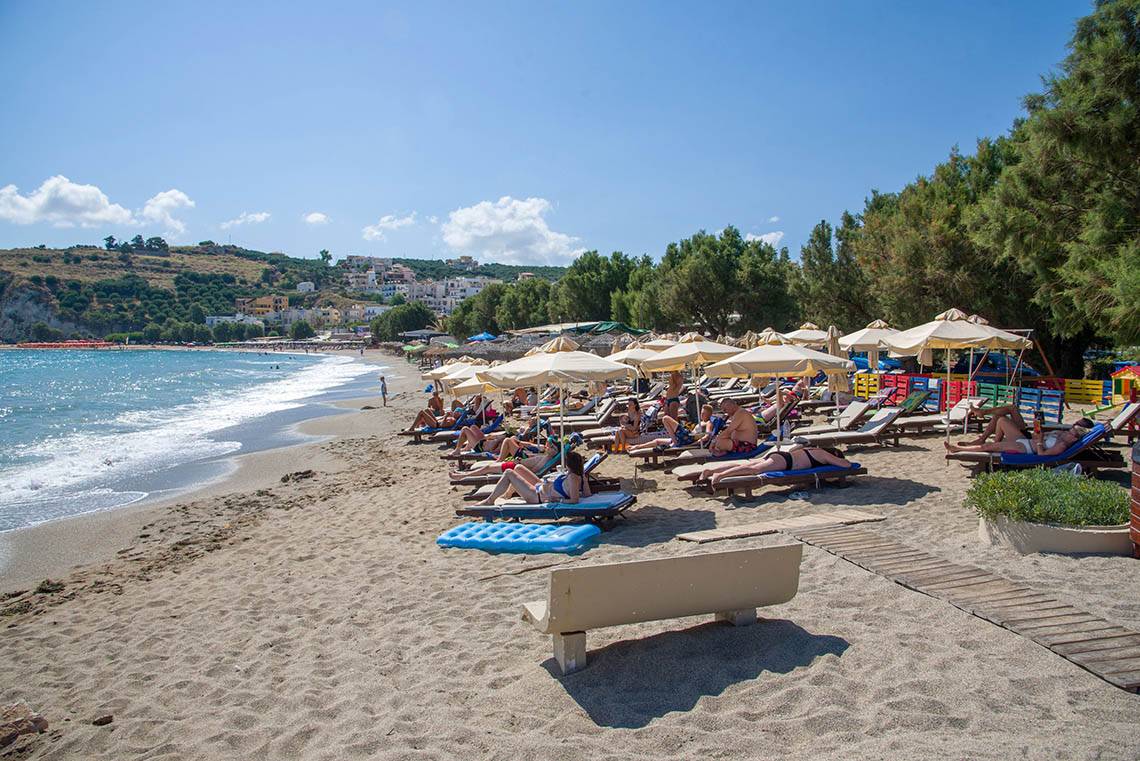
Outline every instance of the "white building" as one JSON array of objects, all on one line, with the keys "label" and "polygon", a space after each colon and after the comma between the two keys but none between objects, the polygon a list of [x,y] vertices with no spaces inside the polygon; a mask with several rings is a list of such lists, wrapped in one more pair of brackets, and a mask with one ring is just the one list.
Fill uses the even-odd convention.
[{"label": "white building", "polygon": [[212,328],[221,323],[237,323],[249,325],[256,325],[264,327],[263,321],[248,315],[238,313],[233,315],[209,315],[205,317],[205,323],[207,327]]},{"label": "white building", "polygon": [[369,293],[378,293],[380,290],[378,277],[376,271],[372,269],[361,271],[350,270],[346,272],[344,277],[346,285],[350,290]]},{"label": "white building", "polygon": [[297,283],[296,290],[302,293],[314,292],[316,289],[315,283],[310,281]]}]

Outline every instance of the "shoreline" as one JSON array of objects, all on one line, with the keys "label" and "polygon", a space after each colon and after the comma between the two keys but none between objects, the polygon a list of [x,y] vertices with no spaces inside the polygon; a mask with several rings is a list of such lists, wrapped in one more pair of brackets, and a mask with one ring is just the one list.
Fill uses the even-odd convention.
[{"label": "shoreline", "polygon": [[[333,465],[321,456],[322,447],[330,442],[361,433],[359,422],[355,420],[365,406],[381,407],[380,397],[366,395],[327,402],[335,410],[290,425],[284,430],[315,439],[220,457],[216,462],[228,464],[228,471],[206,481],[178,489],[172,493],[154,492],[136,501],[111,508],[62,517],[0,533],[0,594],[66,574],[86,566],[110,561],[151,522],[181,504],[233,496],[277,486],[287,474],[312,469],[315,463],[327,468]],[[418,374],[395,373],[400,369],[384,361],[400,358],[378,350],[367,350],[363,358],[354,350],[324,352],[332,356],[349,356],[363,363],[390,367],[392,374],[387,376],[390,400],[399,392],[417,389]],[[195,350],[226,351],[249,351],[242,349],[199,347],[174,347]]]}]

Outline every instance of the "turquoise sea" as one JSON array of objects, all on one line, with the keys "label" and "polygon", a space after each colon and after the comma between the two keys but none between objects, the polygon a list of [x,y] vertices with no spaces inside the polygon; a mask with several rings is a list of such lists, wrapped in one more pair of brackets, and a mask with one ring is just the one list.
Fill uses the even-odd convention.
[{"label": "turquoise sea", "polygon": [[229,456],[305,440],[291,429],[297,421],[333,412],[328,402],[365,393],[374,385],[379,368],[344,356],[243,352],[140,350],[0,350],[0,532],[85,512],[111,508],[183,489],[224,474],[231,468]]}]

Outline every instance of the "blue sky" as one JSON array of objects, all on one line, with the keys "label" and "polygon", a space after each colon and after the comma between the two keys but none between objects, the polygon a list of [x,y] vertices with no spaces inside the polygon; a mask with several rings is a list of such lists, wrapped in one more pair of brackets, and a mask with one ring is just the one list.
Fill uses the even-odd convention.
[{"label": "blue sky", "polygon": [[467,253],[492,262],[563,263],[581,248],[660,256],[668,242],[730,224],[798,251],[816,221],[860,208],[870,189],[895,190],[945,157],[955,143],[970,152],[977,137],[1002,134],[1021,112],[1020,101],[1064,57],[1074,21],[1090,10],[1087,2],[803,3],[249,3],[0,2],[0,246],[61,245],[143,233],[185,243],[210,239],[311,257],[319,251],[432,258]]}]

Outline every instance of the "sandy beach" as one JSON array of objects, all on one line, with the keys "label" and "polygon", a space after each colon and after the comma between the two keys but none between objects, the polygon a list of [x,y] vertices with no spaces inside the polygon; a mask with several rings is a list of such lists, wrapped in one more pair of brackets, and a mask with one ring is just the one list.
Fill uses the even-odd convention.
[{"label": "sandy beach", "polygon": [[[423,403],[417,372],[391,357],[390,407],[371,397],[344,404],[350,413],[309,422],[302,430],[330,437],[319,443],[247,455],[232,478],[173,502],[88,516],[6,535],[0,542],[9,563],[0,592],[26,591],[1,602],[0,701],[24,700],[51,723],[47,733],[23,737],[7,750],[11,757],[96,759],[611,758],[785,757],[798,758],[1011,758],[1134,759],[1140,756],[1140,697],[1122,691],[1028,640],[810,546],[804,548],[799,594],[788,604],[761,611],[762,624],[738,629],[694,618],[591,631],[587,669],[556,677],[548,639],[520,620],[520,603],[544,598],[551,566],[651,558],[787,542],[781,535],[694,545],[673,538],[687,531],[854,506],[887,516],[874,530],[947,559],[974,565],[1041,589],[1120,625],[1140,629],[1140,562],[1121,557],[1024,556],[978,542],[976,516],[962,506],[967,471],[944,462],[938,436],[910,437],[901,447],[858,449],[853,456],[870,471],[849,488],[811,491],[801,500],[778,488],[749,503],[693,495],[660,471],[640,471],[637,506],[583,556],[522,556],[439,549],[434,537],[455,524],[459,493],[449,486],[435,446],[413,445],[394,435]],[[617,455],[602,465],[602,474],[633,478],[633,462]]]}]

